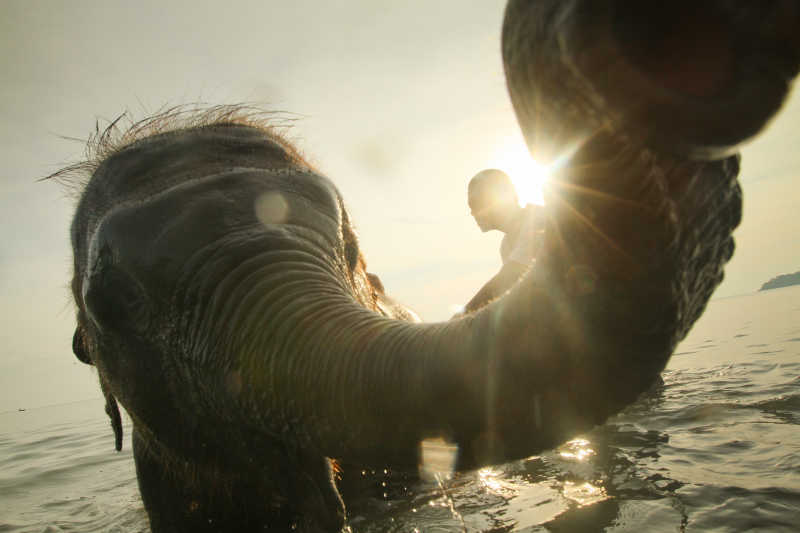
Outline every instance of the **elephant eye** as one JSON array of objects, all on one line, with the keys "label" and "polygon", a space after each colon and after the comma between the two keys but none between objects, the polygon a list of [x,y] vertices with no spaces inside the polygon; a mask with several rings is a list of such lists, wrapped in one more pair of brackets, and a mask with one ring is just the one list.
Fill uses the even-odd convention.
[{"label": "elephant eye", "polygon": [[89,365],[93,365],[92,361],[88,356],[84,342],[82,330],[79,326],[75,331],[73,338],[72,345],[73,352],[77,359],[84,363]]},{"label": "elephant eye", "polygon": [[100,329],[108,328],[132,331],[143,331],[147,328],[149,321],[149,306],[143,288],[134,278],[123,270],[112,265],[105,264],[99,266],[89,280],[84,293],[84,302],[89,315]]}]

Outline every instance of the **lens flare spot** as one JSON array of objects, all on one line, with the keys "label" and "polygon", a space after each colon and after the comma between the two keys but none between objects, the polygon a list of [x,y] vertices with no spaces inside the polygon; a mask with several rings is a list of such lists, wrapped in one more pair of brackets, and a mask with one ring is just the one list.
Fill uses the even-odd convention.
[{"label": "lens flare spot", "polygon": [[256,199],[254,209],[258,219],[264,226],[284,223],[288,219],[289,211],[289,207],[288,203],[282,194],[278,192],[271,192],[260,195]]},{"label": "lens flare spot", "polygon": [[228,392],[231,396],[238,397],[242,390],[242,378],[241,373],[237,370],[233,370],[226,375],[225,380],[225,385]]},{"label": "lens flare spot", "polygon": [[443,439],[437,438],[435,439],[425,439],[420,443],[421,453],[420,476],[427,480],[444,479],[449,479],[452,475],[454,469],[458,451],[458,446],[452,443],[447,442]]}]

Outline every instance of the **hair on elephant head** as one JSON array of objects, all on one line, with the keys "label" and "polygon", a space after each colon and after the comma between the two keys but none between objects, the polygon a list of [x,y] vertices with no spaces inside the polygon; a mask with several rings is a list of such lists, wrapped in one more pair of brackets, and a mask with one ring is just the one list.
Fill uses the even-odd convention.
[{"label": "hair on elephant head", "polygon": [[[512,102],[532,151],[560,162],[547,195],[547,226],[540,258],[509,292],[472,314],[444,323],[419,323],[415,315],[388,297],[376,275],[368,273],[347,209],[334,183],[306,162],[265,115],[243,107],[177,108],[125,128],[117,120],[90,140],[90,160],[55,175],[76,187],[79,199],[71,229],[74,263],[72,290],[78,313],[73,349],[79,360],[96,365],[119,447],[122,436],[117,400],[132,417],[137,478],[153,531],[339,530],[346,512],[334,478],[332,458],[347,464],[417,467],[420,441],[439,436],[458,444],[458,467],[467,468],[527,456],[565,441],[621,410],[652,384],[709,299],[733,250],[732,232],[742,214],[735,146],[763,125],[779,105],[744,95],[762,94],[779,102],[787,89],[784,72],[796,73],[796,52],[776,33],[740,30],[735,6],[710,1],[708,9],[661,9],[657,16],[678,18],[682,24],[660,23],[647,46],[656,51],[675,41],[674,31],[699,32],[714,12],[713,36],[726,63],[719,73],[682,88],[669,74],[676,71],[696,72],[705,54],[667,70],[631,49],[651,37],[627,30],[630,20],[645,20],[640,8],[599,10],[597,2],[511,1],[504,25],[503,53]],[[743,79],[754,67],[780,64],[776,78]],[[611,94],[621,85],[635,88],[635,98]],[[767,39],[770,50],[790,50],[775,60],[760,44]],[[780,3],[764,3],[764,9],[782,9]],[[696,112],[705,97],[710,108]]]}]

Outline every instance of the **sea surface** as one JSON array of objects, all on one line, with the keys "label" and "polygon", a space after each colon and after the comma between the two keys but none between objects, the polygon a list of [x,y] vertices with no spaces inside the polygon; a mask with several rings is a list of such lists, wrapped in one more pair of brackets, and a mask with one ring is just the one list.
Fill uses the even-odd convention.
[{"label": "sea surface", "polygon": [[[363,472],[375,489],[351,505],[351,532],[551,532],[800,531],[800,286],[711,301],[707,311],[673,356],[659,386],[605,425],[552,451],[520,461],[465,474],[438,473],[426,481],[405,481],[390,471]],[[0,532],[149,532],[136,483],[127,422],[123,452],[114,453],[112,433],[100,399],[29,410],[0,413]]]}]

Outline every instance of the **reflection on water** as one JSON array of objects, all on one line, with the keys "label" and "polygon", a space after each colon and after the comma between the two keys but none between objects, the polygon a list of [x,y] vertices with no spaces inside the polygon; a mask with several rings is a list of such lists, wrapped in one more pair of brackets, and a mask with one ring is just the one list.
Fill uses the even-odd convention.
[{"label": "reflection on water", "polygon": [[596,453],[590,447],[590,442],[584,438],[576,438],[566,443],[560,450],[561,457],[567,459],[573,459],[578,461],[582,461]]},{"label": "reflection on water", "polygon": [[[800,286],[714,301],[691,335],[679,347],[659,385],[606,424],[551,451],[524,460],[449,476],[455,451],[442,442],[430,449],[434,475],[428,477],[386,469],[355,471],[362,481],[358,497],[350,502],[351,532],[499,532],[745,531],[796,532],[800,519],[800,307]],[[0,532],[112,531],[127,532],[147,531],[128,443],[120,454],[113,452],[113,438],[99,400],[52,408],[0,414]]]},{"label": "reflection on water", "polygon": [[564,497],[575,502],[581,506],[593,504],[606,499],[607,495],[602,487],[597,487],[588,482],[584,482],[580,484],[567,481],[564,485],[563,494]]}]

